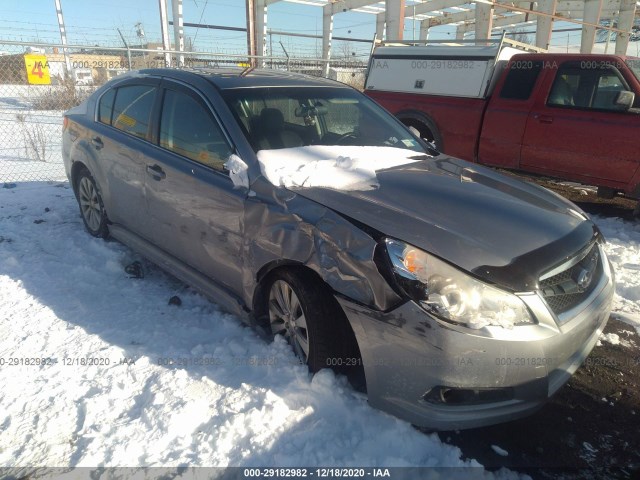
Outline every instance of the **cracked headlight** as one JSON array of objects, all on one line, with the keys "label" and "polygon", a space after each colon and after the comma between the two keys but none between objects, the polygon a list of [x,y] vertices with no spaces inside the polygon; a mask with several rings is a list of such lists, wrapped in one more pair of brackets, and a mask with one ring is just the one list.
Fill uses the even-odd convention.
[{"label": "cracked headlight", "polygon": [[386,238],[385,242],[387,251],[397,283],[407,296],[414,300],[428,312],[441,319],[475,329],[479,329],[488,325],[495,325],[510,329],[515,325],[522,325],[535,323],[524,302],[517,296],[480,281],[420,249],[400,241]]}]

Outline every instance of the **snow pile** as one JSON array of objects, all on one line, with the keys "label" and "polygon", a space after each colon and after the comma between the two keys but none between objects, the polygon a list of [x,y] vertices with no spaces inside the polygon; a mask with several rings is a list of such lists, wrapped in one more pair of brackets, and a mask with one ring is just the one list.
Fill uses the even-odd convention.
[{"label": "snow pile", "polygon": [[628,221],[618,218],[607,218],[594,216],[594,220],[603,233],[607,241],[605,249],[609,259],[613,264],[616,278],[616,292],[613,310],[620,319],[634,326],[640,334],[640,221]]},{"label": "snow pile", "polygon": [[612,314],[612,317],[635,328],[637,334],[640,335],[640,313],[630,313],[616,312]]},{"label": "snow pile", "polygon": [[248,188],[249,187],[248,170],[248,166],[241,158],[234,154],[232,154],[227,160],[224,165],[224,166],[229,172],[230,177],[234,185],[234,187],[239,188],[243,187]]},{"label": "snow pile", "polygon": [[[598,341],[598,346],[601,346],[603,341],[609,343],[613,345],[620,345],[628,348],[632,347],[636,345],[633,341],[629,339],[621,338],[618,334],[612,333],[602,333]],[[633,334],[633,332],[627,331],[622,331],[628,336]]]},{"label": "snow pile", "polygon": [[497,454],[504,457],[508,456],[508,452],[500,447],[496,445],[491,445],[492,450]]},{"label": "snow pile", "polygon": [[261,150],[257,154],[262,174],[274,185],[286,187],[323,187],[341,190],[369,190],[379,187],[376,171],[415,162],[411,157],[419,156],[419,152],[393,147],[349,146],[305,146],[300,147],[272,150]]},{"label": "snow pile", "polygon": [[[369,407],[364,396],[354,391],[343,378],[325,370],[312,377],[298,362],[282,337],[270,344],[233,317],[219,312],[215,305],[143,260],[145,279],[130,278],[123,269],[138,257],[119,243],[94,239],[84,231],[72,190],[65,184],[18,184],[14,189],[0,189],[0,357],[5,364],[0,369],[0,467],[77,466],[293,466],[479,466],[474,460],[461,460],[460,449],[442,443],[436,435],[424,435],[406,423]],[[167,305],[173,295],[181,297],[182,306]],[[517,474],[501,471],[494,474],[501,478],[516,478]],[[495,476],[486,471],[483,478]]]}]

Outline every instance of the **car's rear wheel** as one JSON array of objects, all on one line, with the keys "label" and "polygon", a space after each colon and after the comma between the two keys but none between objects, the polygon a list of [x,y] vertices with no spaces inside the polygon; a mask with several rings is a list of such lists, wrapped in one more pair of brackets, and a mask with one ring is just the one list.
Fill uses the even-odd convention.
[{"label": "car's rear wheel", "polygon": [[108,237],[108,219],[104,205],[98,189],[95,180],[87,169],[83,169],[78,174],[76,181],[76,195],[79,205],[82,218],[88,232],[95,237],[104,238]]},{"label": "car's rear wheel", "polygon": [[323,368],[335,368],[340,369],[358,361],[352,357],[360,354],[352,355],[353,350],[349,343],[353,338],[346,329],[344,314],[326,286],[311,273],[300,270],[281,270],[271,277],[268,296],[268,313],[271,331],[274,336],[279,334],[286,338],[301,362],[307,364],[311,371],[315,372]]}]

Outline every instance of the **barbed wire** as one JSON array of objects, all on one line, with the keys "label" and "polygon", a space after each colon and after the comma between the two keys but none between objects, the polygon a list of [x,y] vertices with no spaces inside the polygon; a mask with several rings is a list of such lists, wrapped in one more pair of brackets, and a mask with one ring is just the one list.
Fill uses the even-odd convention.
[{"label": "barbed wire", "polygon": [[[61,153],[61,132],[64,112],[77,104],[111,78],[126,71],[128,67],[128,59],[120,41],[109,46],[97,47],[93,45],[66,47],[72,70],[66,71],[63,54],[54,52],[54,47],[61,52],[60,45],[41,47],[43,53],[29,53],[30,41],[14,44],[4,43],[0,40],[0,99],[0,183],[11,186],[12,182],[25,181],[61,181],[66,179]],[[283,55],[264,58],[264,67],[322,76],[325,72],[324,62],[318,59],[319,51],[307,42],[299,42],[299,47],[289,52],[291,58],[287,59]],[[184,52],[185,66],[238,67],[246,63],[246,50],[217,45],[204,52]],[[329,75],[333,78],[363,88],[365,63],[352,56],[348,58],[336,57],[330,64]],[[164,67],[164,54],[153,52],[136,52],[132,59],[134,68]],[[28,72],[36,76],[44,70],[48,72],[44,84],[33,84]],[[48,65],[36,68],[32,58],[38,57]],[[171,62],[176,63],[175,53]]]}]

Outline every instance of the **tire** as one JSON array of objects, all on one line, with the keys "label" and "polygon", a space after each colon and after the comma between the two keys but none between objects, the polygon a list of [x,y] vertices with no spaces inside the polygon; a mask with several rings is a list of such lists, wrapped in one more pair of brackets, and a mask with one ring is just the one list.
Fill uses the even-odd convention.
[{"label": "tire", "polygon": [[410,128],[412,127],[417,131],[420,138],[428,142],[433,143],[438,151],[442,152],[443,146],[442,138],[435,123],[426,116],[418,112],[409,111],[411,112],[402,111],[396,114],[397,118],[406,126]]},{"label": "tire", "polygon": [[354,349],[355,338],[348,325],[344,313],[325,285],[310,272],[296,270],[281,270],[273,274],[269,280],[266,298],[266,308],[272,335],[280,334],[285,337],[302,363],[305,363],[312,372],[316,372],[323,368],[331,368],[342,372],[359,357],[359,350]]},{"label": "tire", "polygon": [[96,181],[85,167],[78,173],[75,184],[75,191],[79,206],[82,219],[86,229],[92,236],[100,238],[107,238],[109,234],[108,229],[108,219],[104,205]]}]

